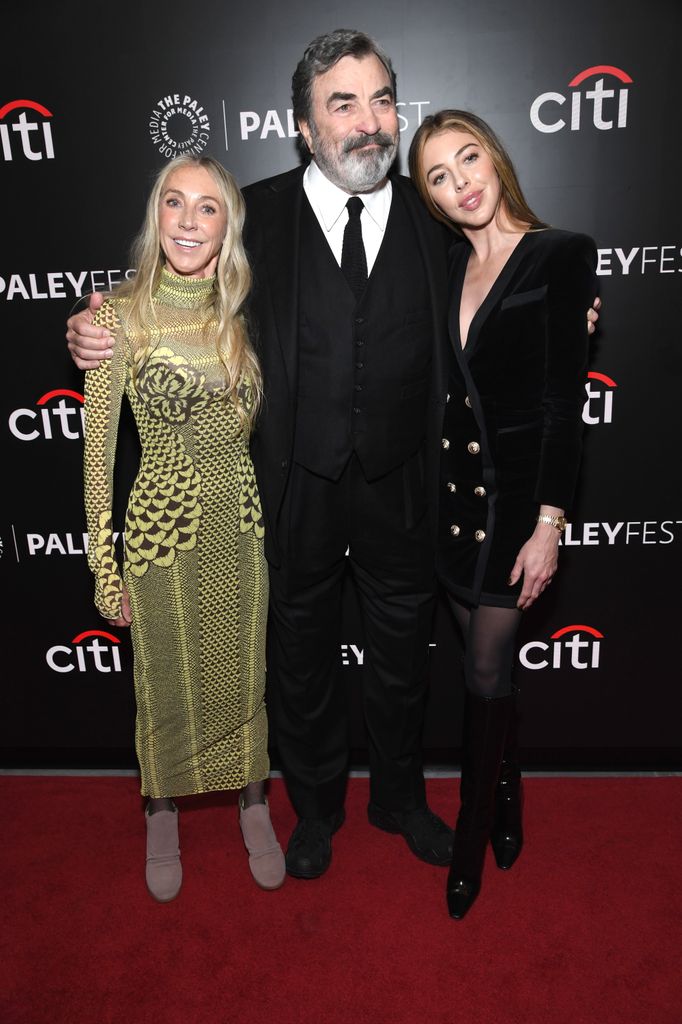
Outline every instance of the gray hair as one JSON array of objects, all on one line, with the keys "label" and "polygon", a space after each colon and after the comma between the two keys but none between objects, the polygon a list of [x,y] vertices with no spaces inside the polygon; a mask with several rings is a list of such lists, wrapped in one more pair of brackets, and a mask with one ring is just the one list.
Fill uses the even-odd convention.
[{"label": "gray hair", "polygon": [[386,69],[395,97],[396,87],[396,76],[389,58],[368,35],[354,30],[339,29],[318,37],[309,44],[292,77],[292,96],[294,116],[297,122],[304,121],[308,124],[311,120],[312,96],[313,83],[316,77],[325,73],[344,57],[349,56],[360,58],[371,55],[376,56]]}]

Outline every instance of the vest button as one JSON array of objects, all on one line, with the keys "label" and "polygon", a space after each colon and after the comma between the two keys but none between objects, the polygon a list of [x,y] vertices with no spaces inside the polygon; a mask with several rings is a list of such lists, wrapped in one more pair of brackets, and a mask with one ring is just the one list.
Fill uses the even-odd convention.
[{"label": "vest button", "polygon": [[452,482],[448,482],[446,486],[449,492],[454,493],[456,492],[457,488],[456,489],[456,484]]},{"label": "vest button", "polygon": [[453,537],[457,537],[460,534],[461,530],[459,525],[455,524],[454,524],[450,526],[450,532]]},{"label": "vest button", "polygon": [[357,407],[354,407],[353,409],[353,413],[355,414],[359,414],[361,411],[361,409]]},{"label": "vest button", "polygon": [[355,343],[357,347],[361,347],[365,344],[364,340],[360,339],[357,339]]},{"label": "vest button", "polygon": [[356,325],[361,325],[365,323],[365,318],[360,316],[356,317],[354,321]]},{"label": "vest button", "polygon": [[447,438],[443,438],[441,441],[442,447],[443,449],[448,450],[450,446],[450,442]]},{"label": "vest button", "polygon": [[357,392],[359,392],[363,390],[363,386],[359,384],[355,384],[357,385],[354,385],[354,390]]},{"label": "vest button", "polygon": [[479,497],[483,497],[486,496],[486,491],[484,487],[482,486],[478,486],[474,488],[474,494]]},{"label": "vest button", "polygon": [[475,531],[475,540],[480,543],[485,539],[486,533],[480,529]]},{"label": "vest button", "polygon": [[480,445],[477,441],[472,441],[467,444],[467,449],[470,454],[474,455],[480,453]]},{"label": "vest button", "polygon": [[356,362],[355,366],[357,367],[355,368],[360,370],[364,368],[364,363],[362,362]]},{"label": "vest button", "polygon": [[468,394],[465,398],[465,405],[469,408],[471,408],[471,402],[469,397]]}]

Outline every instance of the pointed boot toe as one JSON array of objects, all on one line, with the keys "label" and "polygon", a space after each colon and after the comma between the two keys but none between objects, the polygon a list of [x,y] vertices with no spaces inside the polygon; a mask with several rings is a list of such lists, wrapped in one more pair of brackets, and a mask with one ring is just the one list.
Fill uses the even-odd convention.
[{"label": "pointed boot toe", "polygon": [[458,878],[448,882],[446,897],[449,915],[452,919],[460,920],[466,915],[476,899],[480,891],[480,881],[476,882],[462,878]]},{"label": "pointed boot toe", "polygon": [[491,835],[491,843],[497,867],[502,870],[509,870],[514,864],[520,855],[523,845],[523,840],[521,835],[516,834],[509,832],[499,832]]}]

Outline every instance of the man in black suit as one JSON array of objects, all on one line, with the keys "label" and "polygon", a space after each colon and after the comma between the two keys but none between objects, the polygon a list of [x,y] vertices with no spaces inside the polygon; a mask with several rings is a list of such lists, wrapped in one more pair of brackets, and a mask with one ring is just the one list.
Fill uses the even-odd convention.
[{"label": "man in black suit", "polygon": [[298,877],[316,877],[328,867],[332,834],[342,823],[348,753],[346,697],[341,677],[340,626],[342,580],[350,570],[358,590],[364,630],[363,690],[370,751],[371,797],[368,812],[371,824],[404,835],[414,853],[431,864],[449,863],[452,833],[426,806],[420,756],[425,681],[433,595],[433,534],[426,506],[435,512],[436,468],[445,392],[442,331],[445,282],[445,244],[439,226],[426,215],[407,179],[389,174],[398,146],[395,80],[390,61],[364,33],[339,30],[311,43],[293,76],[294,114],[313,160],[306,166],[248,187],[246,240],[255,273],[253,308],[266,391],[264,410],[253,441],[253,455],[266,516],[266,552],[270,566],[269,689],[274,702],[277,744],[292,801],[300,819],[287,850],[287,869]]},{"label": "man in black suit", "polygon": [[[420,750],[434,584],[433,545],[440,429],[446,397],[444,363],[445,243],[440,226],[428,216],[407,179],[389,174],[399,140],[393,66],[372,40],[360,32],[340,30],[316,39],[308,48],[293,77],[294,113],[312,158],[309,165],[245,188],[247,211],[246,241],[255,273],[252,311],[255,339],[264,372],[265,402],[253,441],[253,454],[265,515],[271,596],[268,662],[269,692],[278,748],[289,792],[299,818],[287,851],[287,870],[296,877],[317,878],[331,861],[331,836],[342,824],[349,747],[346,696],[341,676],[340,629],[342,583],[347,571],[354,577],[362,612],[364,636],[363,687],[370,756],[370,822],[381,829],[404,836],[413,852],[428,863],[448,865],[452,855],[452,832],[426,805]],[[89,327],[87,312],[69,320],[69,346],[83,369],[94,365],[103,331]]]}]

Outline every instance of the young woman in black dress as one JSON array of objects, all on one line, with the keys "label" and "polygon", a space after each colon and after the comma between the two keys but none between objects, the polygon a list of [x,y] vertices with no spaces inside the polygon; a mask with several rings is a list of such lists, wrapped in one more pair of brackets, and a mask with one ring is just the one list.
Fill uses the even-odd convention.
[{"label": "young woman in black dress", "polygon": [[414,138],[409,157],[412,177],[431,214],[458,232],[461,242],[452,247],[450,275],[450,334],[452,345],[443,440],[438,557],[439,573],[465,642],[465,707],[460,808],[447,890],[450,916],[461,919],[477,897],[489,838],[499,867],[506,869],[514,863],[522,847],[520,774],[516,749],[515,698],[511,680],[516,638],[521,616],[549,585],[557,569],[558,545],[578,473],[588,346],[586,314],[596,290],[596,248],[589,237],[549,228],[537,218],[525,201],[509,156],[489,126],[472,113],[447,109],[425,119]]}]

